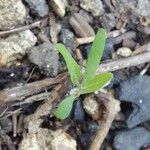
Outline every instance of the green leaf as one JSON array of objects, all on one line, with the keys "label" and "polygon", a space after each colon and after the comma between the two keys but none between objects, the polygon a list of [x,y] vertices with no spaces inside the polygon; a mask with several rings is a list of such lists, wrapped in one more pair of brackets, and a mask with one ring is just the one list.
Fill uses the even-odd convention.
[{"label": "green leaf", "polygon": [[93,92],[103,88],[105,86],[106,86],[113,77],[113,74],[109,72],[108,73],[104,73],[99,75],[97,75],[91,80],[85,83],[87,84],[83,85],[83,87],[81,87],[80,95],[81,94],[91,93]]},{"label": "green leaf", "polygon": [[63,44],[59,43],[55,45],[56,48],[61,54],[64,58],[67,65],[67,66],[70,76],[72,83],[77,86],[79,85],[80,77],[81,73],[80,75],[80,68],[79,66],[68,51]]},{"label": "green leaf", "polygon": [[67,97],[66,97],[59,105],[57,109],[53,112],[54,114],[57,118],[62,120],[68,117],[72,109],[73,103],[76,97],[75,95],[71,95]]},{"label": "green leaf", "polygon": [[93,78],[94,78],[96,70],[99,64],[104,50],[106,38],[106,33],[104,29],[102,28],[100,28],[97,33],[96,35],[90,51],[88,57],[87,63],[86,66],[85,75],[83,80],[83,84],[84,84],[88,81],[89,81]]}]

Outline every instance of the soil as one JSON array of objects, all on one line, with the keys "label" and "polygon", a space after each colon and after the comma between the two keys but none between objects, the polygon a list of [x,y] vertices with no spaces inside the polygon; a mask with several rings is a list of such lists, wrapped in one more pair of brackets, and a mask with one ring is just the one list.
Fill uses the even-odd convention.
[{"label": "soil", "polygon": [[[59,149],[80,150],[146,150],[150,149],[150,52],[150,37],[150,0],[58,0],[6,0],[0,2],[0,105],[0,150],[61,150]],[[54,45],[59,42],[64,44],[70,53],[83,70],[95,35],[99,27],[105,28],[107,35],[106,44],[101,63],[97,70],[97,73],[112,72],[114,76],[109,85],[97,92],[80,96],[75,102],[70,116],[64,120],[59,120],[53,115],[53,111],[62,99],[67,96],[70,91],[73,87],[70,80],[64,60],[58,53]]]}]

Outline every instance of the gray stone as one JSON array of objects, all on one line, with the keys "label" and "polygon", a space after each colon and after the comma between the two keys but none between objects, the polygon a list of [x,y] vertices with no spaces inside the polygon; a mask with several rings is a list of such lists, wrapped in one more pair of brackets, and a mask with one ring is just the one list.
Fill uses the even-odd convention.
[{"label": "gray stone", "polygon": [[150,8],[149,10],[150,5],[150,1],[148,0],[143,0],[145,1],[141,0],[138,0],[138,3],[136,11],[141,15],[139,16],[149,17],[150,15]]},{"label": "gray stone", "polygon": [[95,114],[98,114],[100,105],[96,100],[96,98],[92,95],[88,95],[90,96],[86,96],[83,102],[83,107],[88,114],[92,116],[93,116],[93,119],[95,115],[96,116]]},{"label": "gray stone", "polygon": [[41,69],[42,73],[46,74],[48,76],[56,76],[57,74],[59,63],[59,59],[57,51],[53,46],[51,43],[44,43],[40,45],[32,48],[30,52],[29,57],[30,61],[35,64]]},{"label": "gray stone", "polygon": [[95,32],[94,30],[86,20],[85,18],[78,13],[75,13],[70,17],[69,22],[71,26],[74,30],[77,36],[80,37],[90,37],[95,36]]},{"label": "gray stone", "polygon": [[149,7],[150,5],[150,1],[148,0],[143,0],[145,1],[141,0],[119,0],[117,1],[116,2],[116,8],[121,14],[128,6],[128,8],[132,8],[135,12],[137,12],[139,16],[143,16],[146,17],[150,16],[150,11]]},{"label": "gray stone", "polygon": [[126,8],[130,8],[135,9],[137,5],[137,0],[117,0],[116,3],[116,7],[115,7],[119,13],[123,13],[124,12]]},{"label": "gray stone", "polygon": [[37,40],[36,36],[29,30],[25,30],[25,31],[20,32],[17,34],[12,35],[10,36],[6,39],[4,40],[10,42],[12,41],[16,44],[20,46],[25,52],[26,50],[26,54],[28,52],[29,48],[33,47],[35,44]]},{"label": "gray stone", "polygon": [[122,47],[118,49],[116,53],[118,54],[116,55],[119,55],[123,57],[128,57],[132,54],[132,50],[130,48],[126,47]]},{"label": "gray stone", "polygon": [[22,59],[23,56],[28,52],[27,50],[33,46],[35,45],[37,39],[36,38],[33,33],[29,30],[25,30],[27,31],[23,31],[17,34],[12,35],[7,38],[3,39],[0,39],[0,66],[10,66],[15,65],[18,61],[18,60]]},{"label": "gray stone", "polygon": [[16,27],[24,22],[26,17],[26,10],[21,0],[1,0],[0,3],[0,30],[5,30],[12,29]]},{"label": "gray stone", "polygon": [[112,13],[104,13],[104,14],[101,18],[100,16],[100,21],[106,30],[107,29],[109,31],[116,26],[117,22],[118,22],[114,14]]},{"label": "gray stone", "polygon": [[139,127],[140,128],[136,128],[131,130],[125,131],[121,131],[115,136],[113,145],[115,149],[116,150],[138,150],[143,146],[146,144],[150,143],[150,132],[147,130],[143,128]]},{"label": "gray stone", "polygon": [[101,16],[104,12],[104,10],[103,5],[101,0],[80,0],[80,4],[81,8],[82,8],[91,13],[92,13],[92,15],[96,17],[97,16]]},{"label": "gray stone", "polygon": [[32,8],[36,14],[37,13],[40,17],[46,16],[44,15],[48,15],[49,11],[49,8],[47,3],[46,0],[25,0],[28,4],[31,10]]},{"label": "gray stone", "polygon": [[79,14],[84,17],[84,20],[85,18],[88,23],[93,23],[93,16],[89,13],[86,11],[82,9],[79,11]]},{"label": "gray stone", "polygon": [[57,14],[61,17],[63,17],[65,14],[66,13],[65,8],[66,8],[68,4],[68,0],[49,0],[49,4],[51,8],[52,7],[56,14]]},{"label": "gray stone", "polygon": [[76,43],[74,34],[69,30],[67,29],[62,29],[61,32],[60,39],[62,42],[70,52],[75,50],[77,46]]},{"label": "gray stone", "polygon": [[74,120],[79,121],[84,121],[85,117],[85,113],[82,105],[81,99],[79,99],[75,101],[74,106]]},{"label": "gray stone", "polygon": [[145,75],[143,76],[136,76],[131,78],[131,79],[123,81],[120,85],[119,96],[119,100],[124,101],[130,102],[132,103],[134,108],[133,112],[132,112],[127,120],[127,124],[129,128],[131,128],[137,125],[146,121],[150,120],[150,93],[149,95],[150,89],[150,76]]}]

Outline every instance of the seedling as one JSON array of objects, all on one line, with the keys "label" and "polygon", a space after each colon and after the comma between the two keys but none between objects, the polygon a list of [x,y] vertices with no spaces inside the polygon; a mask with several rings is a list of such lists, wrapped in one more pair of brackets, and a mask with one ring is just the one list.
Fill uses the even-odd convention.
[{"label": "seedling", "polygon": [[60,119],[64,119],[68,117],[72,109],[73,104],[74,100],[82,94],[85,94],[94,92],[101,89],[108,84],[113,77],[113,74],[109,72],[97,75],[96,74],[96,70],[99,65],[104,49],[105,45],[106,37],[106,33],[104,29],[100,28],[97,33],[89,53],[87,62],[85,70],[85,71],[83,74],[80,70],[80,68],[76,61],[75,61],[71,55],[67,50],[64,45],[60,43],[56,44],[56,48],[60,53],[63,57],[65,61],[70,75],[71,81],[75,87],[75,89],[76,89],[74,93],[70,92],[70,95],[65,98],[59,105],[57,109],[54,111],[54,115],[58,118]]}]

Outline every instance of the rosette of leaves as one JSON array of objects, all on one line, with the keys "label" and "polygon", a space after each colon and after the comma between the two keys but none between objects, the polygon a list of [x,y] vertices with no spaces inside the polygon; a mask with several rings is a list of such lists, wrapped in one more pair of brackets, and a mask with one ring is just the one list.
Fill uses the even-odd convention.
[{"label": "rosette of leaves", "polygon": [[60,43],[56,44],[56,48],[63,57],[66,63],[70,77],[71,81],[77,90],[76,91],[74,94],[71,94],[61,101],[57,108],[54,110],[54,114],[57,118],[62,120],[68,117],[72,109],[73,104],[75,99],[81,95],[81,94],[85,94],[94,92],[101,89],[108,84],[113,77],[113,74],[109,72],[101,74],[96,75],[96,70],[100,63],[101,58],[104,50],[106,39],[106,33],[104,29],[103,28],[99,28],[94,40],[91,48],[89,53],[86,65],[85,72],[83,73],[81,72],[80,67],[68,51],[63,44]]}]

